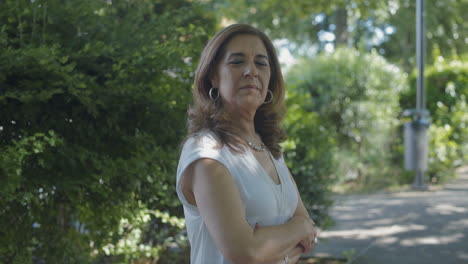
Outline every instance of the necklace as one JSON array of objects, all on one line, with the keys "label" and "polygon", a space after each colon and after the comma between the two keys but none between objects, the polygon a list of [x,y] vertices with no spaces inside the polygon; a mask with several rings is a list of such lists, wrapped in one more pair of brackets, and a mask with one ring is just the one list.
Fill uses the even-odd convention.
[{"label": "necklace", "polygon": [[257,145],[249,141],[247,142],[250,147],[254,150],[259,152],[263,152],[265,149],[266,148],[264,144],[262,143],[259,145]]}]

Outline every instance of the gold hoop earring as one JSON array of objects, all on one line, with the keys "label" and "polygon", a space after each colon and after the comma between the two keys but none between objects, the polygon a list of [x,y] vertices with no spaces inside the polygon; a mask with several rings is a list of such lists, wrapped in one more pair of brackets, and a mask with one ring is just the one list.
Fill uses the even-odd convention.
[{"label": "gold hoop earring", "polygon": [[271,96],[271,97],[268,101],[264,101],[263,105],[264,104],[268,104],[272,102],[273,101],[273,97],[274,97],[272,92],[269,90],[267,90],[267,98],[269,93]]},{"label": "gold hoop earring", "polygon": [[212,87],[211,89],[210,87],[209,94],[210,99],[214,101],[218,99],[219,95],[219,91],[217,91],[217,94],[215,98],[213,97],[213,93],[212,95],[214,89],[218,90],[218,88],[216,88]]}]

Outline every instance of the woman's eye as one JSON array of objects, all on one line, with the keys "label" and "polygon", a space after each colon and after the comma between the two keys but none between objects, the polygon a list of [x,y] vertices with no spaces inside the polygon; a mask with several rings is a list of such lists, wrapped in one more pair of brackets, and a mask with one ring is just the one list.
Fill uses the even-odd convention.
[{"label": "woman's eye", "polygon": [[[238,65],[244,63],[244,61],[240,60],[233,60],[235,61],[230,61],[229,64]],[[258,65],[263,66],[268,66],[268,63],[260,61],[258,61],[254,62]]]}]

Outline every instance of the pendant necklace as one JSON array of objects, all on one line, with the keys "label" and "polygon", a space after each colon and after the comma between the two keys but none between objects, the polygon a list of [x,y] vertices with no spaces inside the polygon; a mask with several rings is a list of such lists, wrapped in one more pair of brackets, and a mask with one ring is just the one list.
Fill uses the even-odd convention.
[{"label": "pendant necklace", "polygon": [[259,152],[263,152],[265,149],[266,148],[264,144],[262,143],[258,145],[255,144],[249,141],[247,142],[249,146],[250,147],[254,150]]}]

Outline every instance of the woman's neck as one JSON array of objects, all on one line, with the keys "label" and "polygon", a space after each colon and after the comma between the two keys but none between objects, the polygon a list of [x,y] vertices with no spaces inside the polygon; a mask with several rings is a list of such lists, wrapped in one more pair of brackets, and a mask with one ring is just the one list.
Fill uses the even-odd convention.
[{"label": "woman's neck", "polygon": [[247,143],[248,142],[252,142],[257,144],[261,143],[261,139],[257,133],[255,129],[255,125],[253,117],[246,118],[241,116],[235,116],[232,121],[232,127],[236,129],[234,133]]},{"label": "woman's neck", "polygon": [[234,129],[234,133],[247,143],[249,141],[257,144],[261,143],[261,139],[257,133],[256,134],[254,119],[256,111],[253,111],[245,109],[244,111],[230,111],[227,109],[231,114],[230,114],[232,126]]}]

